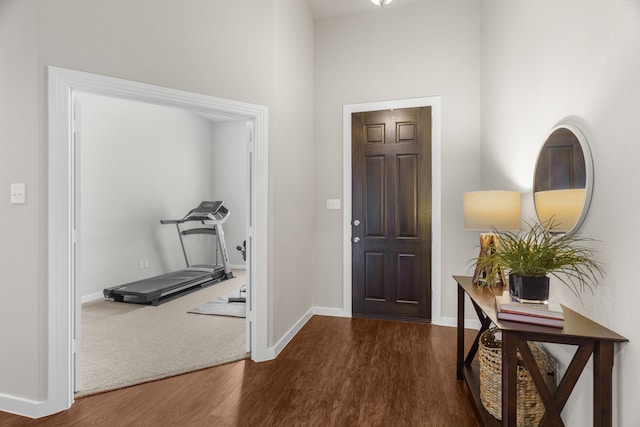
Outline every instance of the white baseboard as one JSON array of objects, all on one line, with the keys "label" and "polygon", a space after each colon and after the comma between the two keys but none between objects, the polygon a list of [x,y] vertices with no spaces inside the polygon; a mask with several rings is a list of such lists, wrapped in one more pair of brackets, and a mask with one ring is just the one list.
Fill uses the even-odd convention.
[{"label": "white baseboard", "polygon": [[251,360],[257,363],[263,362],[275,359],[276,356],[274,347],[270,347],[261,352],[257,352],[253,351],[251,353]]},{"label": "white baseboard", "polygon": [[[352,317],[345,314],[343,309],[339,308],[327,307],[312,307],[313,314],[317,315],[321,315],[337,317]],[[432,319],[432,324],[438,326],[457,327],[457,318],[451,317],[441,317],[438,319]],[[467,319],[465,321],[465,328],[479,330],[481,326],[479,320]]]},{"label": "white baseboard", "polygon": [[312,308],[306,312],[273,347],[273,353],[275,359],[279,354],[307,322],[311,318],[313,314],[313,308]]},{"label": "white baseboard", "polygon": [[[434,325],[442,326],[457,327],[457,318],[451,317],[441,317],[437,323],[433,322]],[[481,325],[479,320],[465,319],[465,328],[479,330]]]},{"label": "white baseboard", "polygon": [[344,310],[340,308],[326,307],[314,307],[312,308],[314,316],[315,315],[320,315],[336,317],[350,317],[352,316],[347,316],[344,312]]},{"label": "white baseboard", "polygon": [[321,307],[313,307],[305,313],[289,330],[274,346],[269,348],[264,352],[259,355],[255,354],[251,356],[254,361],[265,361],[275,359],[286,346],[304,326],[313,315],[324,315],[338,317],[345,317],[342,309]]},{"label": "white baseboard", "polygon": [[0,411],[35,419],[50,414],[44,413],[43,415],[43,407],[46,402],[32,400],[8,395],[4,394],[0,394]]},{"label": "white baseboard", "polygon": [[97,293],[86,295],[81,297],[81,302],[82,304],[93,301],[101,299],[104,299],[104,296],[102,292],[97,292]]},{"label": "white baseboard", "polygon": [[[316,307],[318,306],[312,308],[314,315],[322,315],[336,317],[352,317],[345,314],[343,309],[339,308],[329,307]],[[438,319],[432,319],[432,324],[438,326],[457,327],[457,318],[453,317],[441,317]],[[465,328],[479,330],[481,325],[479,320],[469,319],[465,319]]]}]

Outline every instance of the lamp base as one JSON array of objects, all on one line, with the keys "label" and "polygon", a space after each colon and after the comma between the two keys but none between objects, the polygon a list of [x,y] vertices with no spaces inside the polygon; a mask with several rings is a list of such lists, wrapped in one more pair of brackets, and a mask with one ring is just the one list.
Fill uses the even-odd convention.
[{"label": "lamp base", "polygon": [[[473,278],[472,283],[479,286],[488,286],[490,287],[507,284],[502,267],[496,264],[488,268],[482,269],[477,262]],[[478,260],[485,258],[492,252],[497,245],[499,240],[499,235],[492,233],[480,233],[480,252],[478,258]]]}]

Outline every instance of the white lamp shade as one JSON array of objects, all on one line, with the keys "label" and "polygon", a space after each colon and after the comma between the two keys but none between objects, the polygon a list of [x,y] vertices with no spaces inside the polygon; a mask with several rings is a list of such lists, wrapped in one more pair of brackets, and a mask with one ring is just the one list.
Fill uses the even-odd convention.
[{"label": "white lamp shade", "polygon": [[586,188],[581,189],[573,189],[553,190],[536,192],[534,196],[535,200],[535,208],[540,222],[544,224],[551,220],[553,221],[553,231],[569,231],[573,229],[581,214],[585,202],[586,194]]},{"label": "white lamp shade", "polygon": [[384,6],[387,4],[391,3],[394,0],[371,0],[371,2],[379,6],[385,7]]},{"label": "white lamp shade", "polygon": [[521,220],[520,216],[521,202],[520,193],[511,191],[480,191],[476,192],[469,192],[464,194],[464,228],[470,230],[476,230],[485,231],[493,229],[502,230],[520,230],[521,226]]}]

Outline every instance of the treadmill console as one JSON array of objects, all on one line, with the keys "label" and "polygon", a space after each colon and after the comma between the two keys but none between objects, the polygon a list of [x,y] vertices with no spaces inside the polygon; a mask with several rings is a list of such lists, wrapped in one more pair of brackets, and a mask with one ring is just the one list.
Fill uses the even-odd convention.
[{"label": "treadmill console", "polygon": [[202,221],[211,220],[219,220],[223,218],[228,211],[223,205],[223,201],[202,201],[199,206],[188,213],[183,219],[183,221],[189,221],[198,220]]},{"label": "treadmill console", "polygon": [[175,220],[161,220],[160,224],[181,224],[190,221],[200,221],[204,223],[206,221],[216,221],[219,223],[223,223],[226,219],[230,211],[224,206],[222,201],[204,201],[196,208],[191,210],[186,216],[181,219]]}]

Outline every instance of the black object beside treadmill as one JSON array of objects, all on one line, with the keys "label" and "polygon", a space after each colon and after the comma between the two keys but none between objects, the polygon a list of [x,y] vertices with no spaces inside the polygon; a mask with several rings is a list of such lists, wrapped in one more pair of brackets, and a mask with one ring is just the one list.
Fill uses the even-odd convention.
[{"label": "black object beside treadmill", "polygon": [[[120,302],[156,305],[213,284],[233,277],[229,263],[222,225],[228,218],[229,211],[224,205],[222,201],[204,201],[196,208],[191,210],[184,218],[176,220],[160,220],[161,224],[175,224],[179,237],[187,268],[177,271],[104,289],[103,293],[105,298],[111,298],[115,301]],[[204,264],[191,265],[184,243],[184,236],[195,235],[214,235],[217,240],[215,265]],[[201,226],[194,228],[184,228],[184,223],[200,222]],[[219,252],[221,256],[222,265],[217,265]]]},{"label": "black object beside treadmill", "polygon": [[[228,300],[229,303],[246,303],[246,284],[240,288],[238,297],[229,297]],[[242,246],[238,245],[236,248],[236,250],[240,251],[244,261],[246,261],[246,240],[244,240]]]}]

